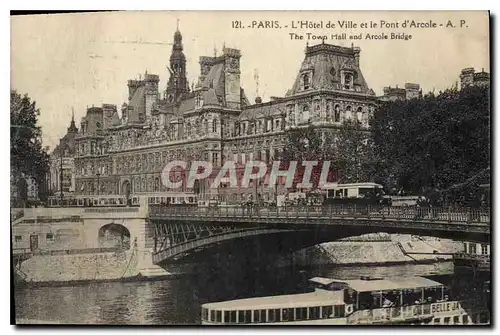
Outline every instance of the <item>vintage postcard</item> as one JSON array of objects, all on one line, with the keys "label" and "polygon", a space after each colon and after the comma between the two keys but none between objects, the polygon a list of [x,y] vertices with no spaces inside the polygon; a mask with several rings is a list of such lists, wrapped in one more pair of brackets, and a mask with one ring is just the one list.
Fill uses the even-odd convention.
[{"label": "vintage postcard", "polygon": [[357,11],[140,12],[135,11],[11,16],[11,166],[11,251],[14,298],[13,319],[16,324],[201,325],[484,325],[491,325],[490,208],[491,125],[490,120],[490,17],[488,11]]}]

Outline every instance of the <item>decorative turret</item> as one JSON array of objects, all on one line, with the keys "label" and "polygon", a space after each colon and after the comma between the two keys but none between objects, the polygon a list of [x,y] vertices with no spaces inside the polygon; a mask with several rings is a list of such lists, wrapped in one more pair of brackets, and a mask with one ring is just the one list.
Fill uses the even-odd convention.
[{"label": "decorative turret", "polygon": [[77,133],[78,131],[78,129],[75,124],[74,115],[74,110],[72,110],[72,118],[70,124],[71,125],[67,128],[67,132],[70,133]]},{"label": "decorative turret", "polygon": [[177,25],[177,30],[174,35],[174,41],[172,49],[172,53],[170,57],[170,66],[168,69],[170,73],[170,77],[167,86],[165,94],[167,102],[172,103],[177,102],[180,97],[185,93],[189,91],[188,83],[186,77],[186,58],[183,52],[182,36]]}]

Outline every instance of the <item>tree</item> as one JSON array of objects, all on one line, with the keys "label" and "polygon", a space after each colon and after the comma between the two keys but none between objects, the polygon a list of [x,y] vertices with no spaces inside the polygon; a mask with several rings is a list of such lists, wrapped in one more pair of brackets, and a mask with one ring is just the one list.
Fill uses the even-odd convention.
[{"label": "tree", "polygon": [[[456,87],[437,94],[429,94],[419,99],[383,103],[377,111],[373,123],[373,139],[375,150],[381,157],[382,164],[377,170],[378,179],[392,180],[395,189],[414,194],[426,194],[443,199],[448,198],[453,201],[465,196],[470,191],[472,183],[477,183],[476,175],[483,175],[490,165],[490,137],[489,132],[490,122],[489,89],[485,87],[467,87],[459,91]],[[462,185],[459,189],[454,185]]]},{"label": "tree", "polygon": [[49,168],[49,158],[47,152],[42,148],[41,129],[38,124],[38,118],[40,111],[36,107],[36,103],[30,99],[27,95],[22,96],[14,90],[11,90],[10,100],[11,100],[10,108],[11,138],[11,148],[10,152],[11,158],[11,169],[12,179],[15,181],[19,180],[23,175],[30,176],[34,178],[42,191],[40,196],[43,200],[47,173]]},{"label": "tree", "polygon": [[[370,132],[362,128],[359,120],[345,120],[342,126],[337,129],[321,129],[310,126],[291,130],[287,135],[286,142],[281,158],[284,162],[297,161],[299,165],[304,161],[319,161],[318,165],[319,169],[314,169],[311,180],[316,181],[315,186],[320,177],[323,161],[330,161],[330,177],[343,183],[353,183],[371,181],[375,173],[377,157],[374,153],[371,139]],[[301,179],[301,175],[297,173],[298,183]]]},{"label": "tree", "polygon": [[344,121],[335,138],[331,149],[334,153],[333,157],[336,157],[336,165],[341,173],[341,179],[342,183],[355,183],[373,181],[373,177],[377,166],[377,157],[375,154],[370,132],[361,127],[361,123],[357,120],[350,119]]}]

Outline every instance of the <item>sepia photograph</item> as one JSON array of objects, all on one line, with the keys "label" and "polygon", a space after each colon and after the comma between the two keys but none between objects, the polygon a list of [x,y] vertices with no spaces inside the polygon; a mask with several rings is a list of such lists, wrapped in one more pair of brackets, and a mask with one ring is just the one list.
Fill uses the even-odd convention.
[{"label": "sepia photograph", "polygon": [[53,325],[330,326],[491,326],[491,108],[490,13],[486,11],[111,11],[18,15],[10,15],[10,203],[12,322],[17,325]]}]

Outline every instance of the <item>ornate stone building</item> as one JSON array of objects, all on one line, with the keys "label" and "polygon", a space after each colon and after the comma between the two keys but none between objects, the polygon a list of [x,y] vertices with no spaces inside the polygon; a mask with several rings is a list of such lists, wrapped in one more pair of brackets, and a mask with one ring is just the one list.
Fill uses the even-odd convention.
[{"label": "ornate stone building", "polygon": [[408,100],[422,97],[422,91],[419,84],[406,83],[403,89],[396,86],[395,88],[391,87],[384,87],[383,91],[384,95],[379,97],[379,100],[384,101]]},{"label": "ornate stone building", "polygon": [[[182,35],[176,30],[169,66],[170,77],[166,89],[160,92],[158,75],[145,73],[143,79],[128,81],[129,95],[128,102],[121,105],[121,117],[113,104],[89,108],[81,123],[81,128],[75,139],[75,149],[76,193],[81,194],[135,194],[170,191],[161,183],[161,173],[167,162],[175,160],[206,160],[219,167],[227,160],[232,160],[239,164],[252,160],[272,161],[283,148],[286,132],[294,127],[311,126],[321,128],[326,137],[333,133],[348,119],[358,119],[364,127],[368,127],[368,121],[376,106],[377,98],[366,82],[359,65],[360,48],[322,44],[306,47],[305,56],[295,81],[285,96],[264,103],[258,97],[253,105],[248,100],[240,83],[240,67],[241,53],[238,49],[224,48],[221,56],[211,57],[200,57],[200,75],[196,86],[190,88],[186,76],[186,58],[183,52]],[[205,182],[187,190],[184,185],[182,191],[197,191],[202,198],[211,198],[217,195],[225,201],[241,201],[251,197],[257,193],[265,199],[272,199],[275,190],[251,184],[249,189],[209,189]],[[174,178],[186,178],[180,170]]]},{"label": "ornate stone building", "polygon": [[50,163],[48,176],[47,181],[48,179],[49,190],[50,194],[60,196],[61,190],[64,196],[69,196],[75,192],[75,170],[74,166],[75,148],[75,138],[78,134],[78,129],[75,124],[74,115],[72,115],[70,125],[67,129],[67,132],[63,138],[61,138],[59,143],[50,155]]},{"label": "ornate stone building", "polygon": [[490,74],[486,72],[482,68],[481,72],[475,72],[475,68],[466,68],[461,71],[460,78],[461,88],[465,87],[466,86],[471,86],[475,85],[480,86],[489,86],[490,82]]}]

